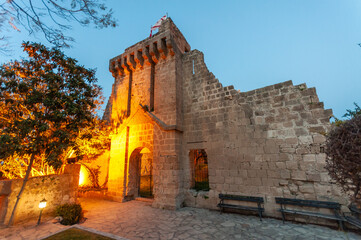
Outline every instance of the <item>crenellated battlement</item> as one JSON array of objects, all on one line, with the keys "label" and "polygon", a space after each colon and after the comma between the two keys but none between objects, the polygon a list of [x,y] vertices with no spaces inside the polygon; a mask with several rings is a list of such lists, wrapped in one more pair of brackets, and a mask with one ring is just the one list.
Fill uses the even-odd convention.
[{"label": "crenellated battlement", "polygon": [[131,71],[135,71],[138,69],[142,69],[145,64],[149,65],[156,64],[162,59],[164,60],[175,55],[176,51],[181,54],[190,51],[190,46],[184,37],[179,30],[174,24],[172,20],[168,17],[162,24],[158,33],[153,36],[141,41],[134,45],[128,48],[120,55],[111,59],[109,63],[109,71],[112,73],[113,77],[120,76],[127,74]]}]

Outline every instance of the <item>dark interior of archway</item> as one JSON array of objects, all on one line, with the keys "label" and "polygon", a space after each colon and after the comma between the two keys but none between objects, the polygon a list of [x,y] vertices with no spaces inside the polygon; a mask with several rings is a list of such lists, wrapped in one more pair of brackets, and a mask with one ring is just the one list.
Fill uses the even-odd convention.
[{"label": "dark interior of archway", "polygon": [[140,171],[139,178],[140,176],[139,192],[139,196],[142,197],[149,198],[153,198],[153,189],[152,162],[152,157],[150,153],[146,153],[142,154],[139,154],[142,156],[139,158],[140,162],[139,167]]}]

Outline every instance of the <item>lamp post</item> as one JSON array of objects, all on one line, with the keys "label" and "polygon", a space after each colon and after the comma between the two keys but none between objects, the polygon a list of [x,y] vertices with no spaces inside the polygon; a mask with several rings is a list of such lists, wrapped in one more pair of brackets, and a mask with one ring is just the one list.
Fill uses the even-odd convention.
[{"label": "lamp post", "polygon": [[39,218],[37,224],[38,225],[40,224],[42,212],[43,210],[46,206],[47,202],[45,198],[42,200],[41,200],[39,204],[40,212]]}]

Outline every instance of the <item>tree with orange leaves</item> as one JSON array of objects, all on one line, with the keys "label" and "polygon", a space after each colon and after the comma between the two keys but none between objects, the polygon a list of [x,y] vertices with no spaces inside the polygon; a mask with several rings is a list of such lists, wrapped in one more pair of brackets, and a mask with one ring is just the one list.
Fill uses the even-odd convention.
[{"label": "tree with orange leaves", "polygon": [[[70,147],[78,157],[82,155],[76,142],[82,129],[94,125],[96,120],[96,111],[101,101],[101,88],[96,83],[95,71],[79,65],[75,59],[67,57],[57,49],[47,49],[44,45],[33,43],[24,43],[23,48],[30,58],[19,61],[14,61],[0,66],[0,160],[6,161],[10,156],[28,156],[28,165],[22,187],[19,193],[8,225],[12,225],[16,208],[30,174],[34,161],[43,157],[48,164],[57,170],[61,165]],[[92,139],[91,134],[83,134],[81,138]]]}]

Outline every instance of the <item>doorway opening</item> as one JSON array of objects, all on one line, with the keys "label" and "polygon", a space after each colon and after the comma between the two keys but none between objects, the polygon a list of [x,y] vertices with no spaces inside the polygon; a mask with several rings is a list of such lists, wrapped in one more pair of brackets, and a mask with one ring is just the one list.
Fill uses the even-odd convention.
[{"label": "doorway opening", "polygon": [[153,198],[153,158],[152,154],[148,148],[136,148],[132,153],[130,157],[130,163],[128,177],[127,197],[133,199],[138,197],[149,198]]}]

